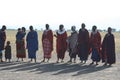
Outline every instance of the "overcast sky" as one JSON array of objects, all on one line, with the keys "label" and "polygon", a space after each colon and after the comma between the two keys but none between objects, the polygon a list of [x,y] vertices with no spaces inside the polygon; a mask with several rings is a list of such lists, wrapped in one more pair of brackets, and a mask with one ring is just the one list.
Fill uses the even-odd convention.
[{"label": "overcast sky", "polygon": [[106,28],[110,26],[119,30],[120,30],[120,0],[0,0],[0,26],[2,26],[4,24],[9,28],[15,29],[19,27],[25,26],[27,28],[30,26],[28,25],[33,25],[36,29],[40,29],[43,28],[44,30],[44,26],[46,23],[50,24],[51,29],[58,29],[59,24],[64,24],[64,25],[66,29],[70,29],[71,26],[74,25],[79,29],[81,25],[81,23],[85,22],[87,30],[88,29],[91,29],[92,26],[95,25],[100,29],[108,29]]}]

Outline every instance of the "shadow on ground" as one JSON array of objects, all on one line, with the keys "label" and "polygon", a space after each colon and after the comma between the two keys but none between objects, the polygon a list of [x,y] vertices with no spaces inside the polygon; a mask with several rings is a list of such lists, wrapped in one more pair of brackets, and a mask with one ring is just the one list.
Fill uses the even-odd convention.
[{"label": "shadow on ground", "polygon": [[94,65],[82,64],[76,64],[60,63],[29,63],[25,62],[21,63],[19,62],[17,63],[14,62],[10,63],[0,63],[0,71],[3,70],[10,70],[14,72],[19,71],[24,71],[33,72],[37,74],[41,74],[50,72],[51,75],[57,75],[64,74],[75,73],[73,74],[71,75],[73,76],[78,76],[83,74],[87,74],[103,70],[107,68],[109,68],[109,66],[98,66]]}]

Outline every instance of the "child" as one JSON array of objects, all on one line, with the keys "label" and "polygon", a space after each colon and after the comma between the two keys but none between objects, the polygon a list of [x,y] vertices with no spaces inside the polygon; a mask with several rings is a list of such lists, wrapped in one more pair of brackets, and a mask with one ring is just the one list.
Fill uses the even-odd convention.
[{"label": "child", "polygon": [[9,62],[10,62],[11,56],[11,50],[10,41],[7,41],[5,48],[5,60],[6,62],[8,58]]}]

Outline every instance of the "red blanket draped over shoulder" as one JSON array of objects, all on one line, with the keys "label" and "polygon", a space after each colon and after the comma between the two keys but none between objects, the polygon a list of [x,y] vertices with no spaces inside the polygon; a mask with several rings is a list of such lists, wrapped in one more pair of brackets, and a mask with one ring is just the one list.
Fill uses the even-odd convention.
[{"label": "red blanket draped over shoulder", "polygon": [[58,55],[58,59],[59,58],[63,59],[65,54],[65,52],[67,49],[67,45],[66,38],[67,40],[67,35],[66,30],[65,32],[61,34],[57,32],[57,45],[56,46],[57,50],[56,50]]},{"label": "red blanket draped over shoulder", "polygon": [[44,53],[44,57],[47,58],[51,58],[51,53],[53,49],[53,35],[52,30],[46,30],[43,32],[42,39],[42,44]]},{"label": "red blanket draped over shoulder", "polygon": [[90,41],[90,47],[93,47],[97,49],[100,56],[101,56],[101,36],[99,32],[97,31],[94,35],[93,31],[91,34]]}]

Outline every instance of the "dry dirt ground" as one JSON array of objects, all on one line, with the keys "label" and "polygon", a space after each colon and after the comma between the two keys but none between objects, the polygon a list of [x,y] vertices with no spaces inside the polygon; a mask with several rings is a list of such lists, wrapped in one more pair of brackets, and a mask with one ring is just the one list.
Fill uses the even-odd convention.
[{"label": "dry dirt ground", "polygon": [[6,62],[0,63],[0,80],[120,80],[120,54],[117,54],[116,57],[117,59],[116,64],[112,65],[111,67],[107,66],[103,66],[102,62],[101,64],[100,62],[99,65],[89,65],[91,61],[90,58],[86,64],[81,64],[79,60],[80,59],[77,59],[77,63],[71,63],[73,64],[67,63],[68,59],[68,57],[65,58],[65,62],[63,63],[55,63],[56,59],[56,55],[52,56],[52,58],[49,63],[43,63],[39,62],[43,59],[40,60],[39,58],[37,61],[37,63],[31,62],[33,63],[29,63],[27,58],[24,62],[16,62],[15,63],[16,59],[12,59],[14,60],[10,63]]}]

